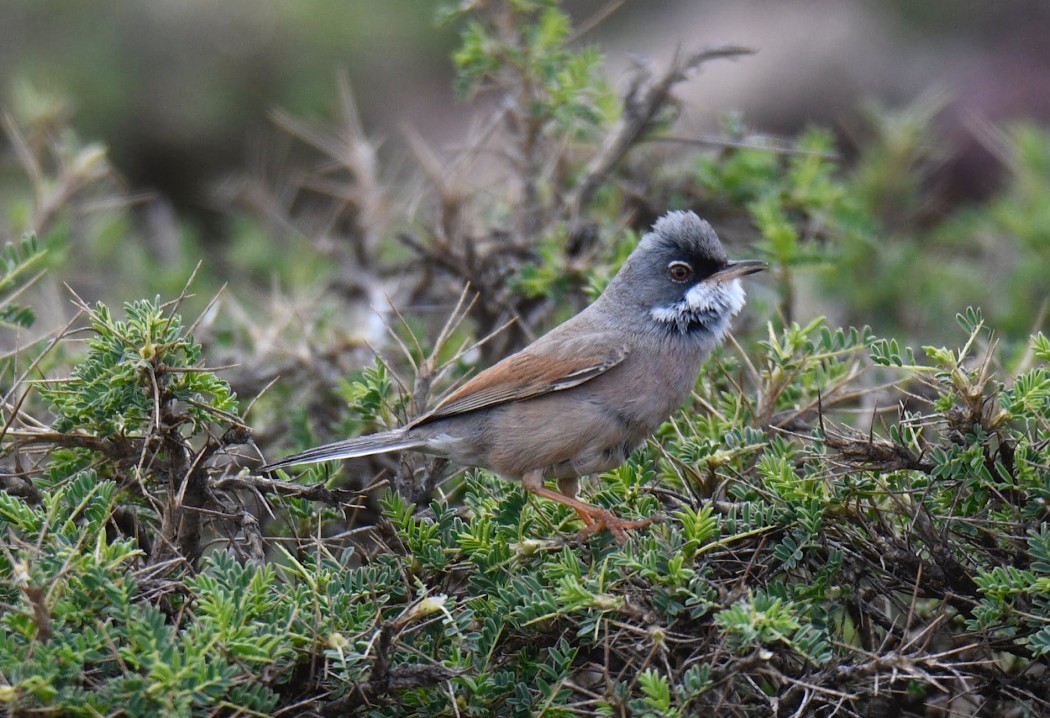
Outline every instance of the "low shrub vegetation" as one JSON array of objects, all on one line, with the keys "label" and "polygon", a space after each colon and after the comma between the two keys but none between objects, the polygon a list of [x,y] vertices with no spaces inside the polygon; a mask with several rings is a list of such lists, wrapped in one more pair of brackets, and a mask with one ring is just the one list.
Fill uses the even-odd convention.
[{"label": "low shrub vegetation", "polygon": [[[111,276],[114,233],[134,241],[135,228],[101,150],[29,117],[4,124],[29,180],[2,198],[22,237],[0,256],[0,321],[8,349],[0,359],[3,420],[0,490],[0,704],[11,715],[718,716],[1037,716],[1050,712],[1050,344],[1045,332],[1050,136],[1029,126],[1003,130],[1004,153],[1013,158],[1000,192],[973,206],[930,214],[933,183],[921,181],[946,149],[932,142],[937,104],[928,99],[899,111],[868,109],[870,133],[848,165],[825,129],[774,142],[727,118],[725,143],[666,152],[676,108],[672,88],[706,63],[746,58],[746,48],[724,47],[680,54],[666,67],[640,66],[622,98],[601,78],[601,52],[573,47],[568,17],[553,0],[451,9],[441,19],[461,26],[459,93],[501,97],[489,131],[442,173],[428,147],[415,147],[425,189],[388,186],[346,91],[343,124],[326,129],[278,112],[278,122],[327,161],[262,212],[231,204],[233,238],[221,252],[235,285],[226,292],[191,238],[181,243],[178,264],[156,275],[168,297],[129,300],[119,310],[72,295],[73,313],[53,331],[42,330],[34,303],[60,291],[49,280],[97,260]],[[584,498],[626,517],[655,519],[621,547],[606,533],[578,542],[576,513],[488,473],[406,453],[263,476],[261,460],[328,439],[390,427],[425,410],[441,392],[571,314],[599,292],[655,217],[671,207],[692,208],[711,221],[736,256],[761,255],[772,267],[730,340],[708,361],[690,400],[622,467],[584,482]],[[507,181],[497,188],[472,186],[470,163],[496,146]],[[990,239],[1014,264],[1008,277],[983,271]],[[161,260],[136,249],[132,270],[140,283]],[[265,298],[246,288],[263,276],[278,276],[282,289]]]}]

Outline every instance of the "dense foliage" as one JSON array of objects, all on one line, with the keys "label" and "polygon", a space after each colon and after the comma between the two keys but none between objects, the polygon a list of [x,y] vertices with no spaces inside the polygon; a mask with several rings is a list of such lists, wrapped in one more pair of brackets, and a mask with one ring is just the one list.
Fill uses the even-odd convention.
[{"label": "dense foliage", "polygon": [[[647,143],[674,122],[672,87],[703,62],[745,55],[731,46],[678,57],[668,69],[641,68],[622,99],[601,80],[598,50],[572,48],[569,20],[553,0],[450,9],[442,20],[462,24],[460,93],[495,93],[503,99],[490,141],[508,158],[506,187],[475,190],[461,173],[437,177],[420,149],[428,185],[411,216],[396,216],[396,190],[378,180],[373,149],[354,116],[338,137],[283,115],[283,124],[330,158],[318,176],[295,187],[296,200],[242,215],[225,258],[245,279],[266,271],[292,282],[328,264],[323,291],[267,303],[248,292],[198,302],[187,287],[171,301],[129,301],[120,312],[75,298],[76,316],[53,334],[28,340],[45,263],[58,275],[83,256],[111,257],[113,231],[133,232],[122,207],[85,223],[85,205],[115,189],[98,148],[32,125],[7,129],[33,180],[9,202],[27,234],[0,257],[0,321],[14,348],[0,359],[4,452],[0,482],[0,704],[13,715],[487,715],[726,716],[1042,715],[1050,709],[1050,342],[1044,331],[1050,136],[1028,127],[1010,133],[1011,173],[1001,193],[982,204],[933,217],[924,211],[933,129],[930,107],[871,112],[872,135],[849,166],[836,155],[833,135],[814,128],[791,143],[753,137],[733,118],[724,145],[670,157]],[[576,514],[489,474],[406,455],[315,468],[293,476],[260,476],[259,459],[327,437],[371,431],[421,411],[439,391],[571,312],[601,289],[655,214],[681,205],[709,217],[738,256],[749,246],[773,265],[771,286],[757,290],[735,336],[708,362],[689,403],[622,467],[585,483],[585,497],[626,517],[655,517],[622,548],[605,533],[580,543]],[[989,236],[1012,251],[1017,271],[972,281]],[[401,315],[395,306],[447,307],[443,317]],[[362,293],[388,327],[361,318]],[[300,244],[326,218],[316,246]],[[814,304],[828,307],[833,319],[812,318]],[[359,349],[367,342],[380,350],[370,363]],[[312,194],[323,177],[329,205]]]}]

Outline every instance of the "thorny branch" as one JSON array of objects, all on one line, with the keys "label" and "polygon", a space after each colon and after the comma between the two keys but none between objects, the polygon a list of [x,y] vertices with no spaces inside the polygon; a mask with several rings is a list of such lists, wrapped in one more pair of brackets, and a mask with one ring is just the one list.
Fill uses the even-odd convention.
[{"label": "thorny branch", "polygon": [[623,111],[616,125],[603,141],[599,150],[588,163],[578,184],[568,197],[566,203],[571,217],[579,216],[608,175],[631,147],[635,145],[652,126],[662,109],[671,102],[671,89],[677,84],[687,79],[689,74],[706,62],[717,59],[732,59],[755,53],[752,49],[739,46],[729,45],[684,54],[678,48],[669,64],[658,73],[649,66],[639,63],[624,95]]}]

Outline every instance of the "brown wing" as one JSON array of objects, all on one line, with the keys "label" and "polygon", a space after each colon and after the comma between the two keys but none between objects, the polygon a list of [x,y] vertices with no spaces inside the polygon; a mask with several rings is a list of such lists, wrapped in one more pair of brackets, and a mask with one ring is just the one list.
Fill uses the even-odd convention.
[{"label": "brown wing", "polygon": [[593,342],[594,337],[578,337],[570,342],[549,342],[544,345],[534,345],[497,363],[482,372],[439,402],[432,411],[412,423],[419,424],[435,419],[468,412],[512,401],[530,398],[578,386],[606,372],[619,364],[627,357],[628,351],[625,347],[619,346],[596,349],[602,342]]}]

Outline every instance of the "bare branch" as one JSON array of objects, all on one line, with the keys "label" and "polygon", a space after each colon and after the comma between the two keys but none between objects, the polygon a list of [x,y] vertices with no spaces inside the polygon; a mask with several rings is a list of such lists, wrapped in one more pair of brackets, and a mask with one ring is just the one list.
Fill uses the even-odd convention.
[{"label": "bare branch", "polygon": [[595,192],[626,153],[652,125],[660,110],[671,101],[670,92],[673,86],[687,78],[689,72],[698,68],[704,63],[716,59],[733,59],[754,53],[750,48],[728,45],[683,55],[680,51],[676,52],[670,63],[658,75],[646,65],[638,65],[624,98],[624,110],[617,124],[606,138],[601,147],[588,163],[578,184],[568,199],[569,217],[579,216]]}]

